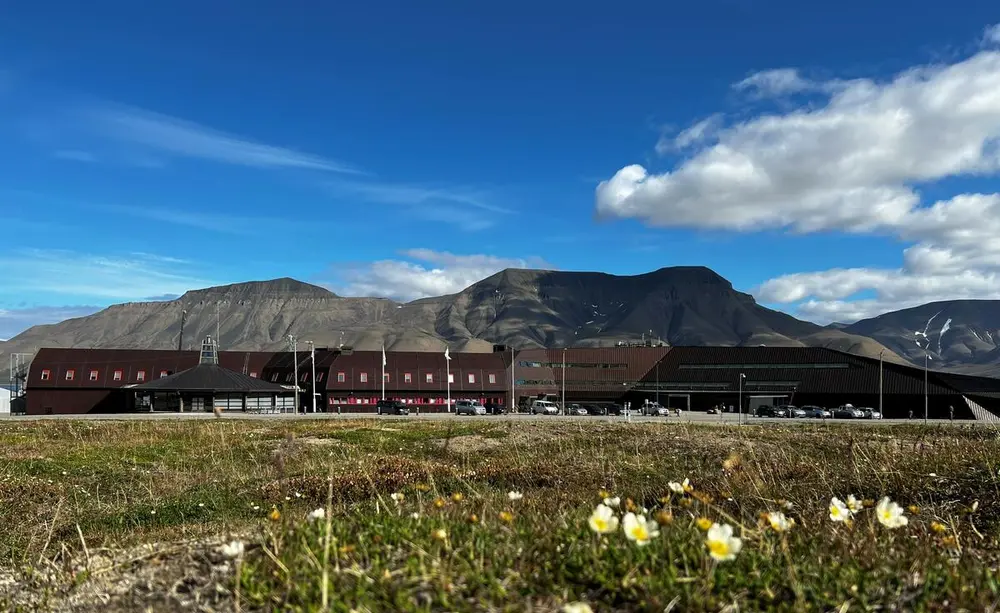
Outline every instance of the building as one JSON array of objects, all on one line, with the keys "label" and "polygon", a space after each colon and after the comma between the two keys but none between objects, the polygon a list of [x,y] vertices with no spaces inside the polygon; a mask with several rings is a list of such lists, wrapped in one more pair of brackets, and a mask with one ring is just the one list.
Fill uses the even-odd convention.
[{"label": "building", "polygon": [[[601,401],[641,403],[654,400],[673,408],[700,411],[715,407],[742,407],[745,412],[762,405],[787,404],[835,407],[845,403],[882,409],[888,418],[923,417],[926,403],[928,417],[966,419],[995,420],[1000,414],[1000,380],[930,371],[822,348],[756,347],[632,347],[514,350],[500,346],[492,353],[454,353],[447,361],[443,353],[360,351],[318,348],[313,352],[219,352],[219,365],[288,390],[279,402],[311,412],[314,398],[317,412],[374,412],[378,398],[398,399],[421,411],[447,411],[447,400],[472,399],[510,406],[524,406],[533,398],[549,396],[569,402]],[[144,385],[196,366],[200,358],[197,351],[78,349],[42,349],[34,358],[27,377],[27,410],[28,414],[148,411],[141,399]],[[242,402],[226,406],[228,410],[248,410]]]}]

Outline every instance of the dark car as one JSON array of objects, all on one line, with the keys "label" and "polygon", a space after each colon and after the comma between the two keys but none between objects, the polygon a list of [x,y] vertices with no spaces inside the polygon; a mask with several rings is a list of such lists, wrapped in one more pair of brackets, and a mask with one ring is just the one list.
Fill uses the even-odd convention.
[{"label": "dark car", "polygon": [[784,407],[778,406],[762,406],[758,407],[755,414],[760,417],[788,417],[788,412]]},{"label": "dark car", "polygon": [[502,415],[506,413],[506,409],[503,405],[496,403],[486,403],[485,406],[488,415]]},{"label": "dark car", "polygon": [[622,405],[615,403],[604,403],[601,405],[606,411],[606,415],[624,415],[624,408]]},{"label": "dark car", "polygon": [[586,410],[589,415],[596,415],[600,416],[608,414],[608,410],[607,406],[595,403],[587,403],[582,405]]},{"label": "dark car", "polygon": [[404,402],[397,400],[379,400],[376,409],[376,413],[379,415],[387,414],[392,415],[409,415],[409,409]]}]

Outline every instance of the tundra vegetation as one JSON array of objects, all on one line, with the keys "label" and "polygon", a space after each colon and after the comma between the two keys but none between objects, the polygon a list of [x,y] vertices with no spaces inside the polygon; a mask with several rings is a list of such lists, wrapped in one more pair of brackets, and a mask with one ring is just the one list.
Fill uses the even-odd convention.
[{"label": "tundra vegetation", "polygon": [[740,426],[623,423],[601,418],[573,422],[359,420],[299,420],[7,421],[0,427],[0,610],[63,610],[341,611],[522,610],[550,611],[845,610],[994,611],[1000,598],[1000,436],[995,429],[965,426],[766,425]]}]

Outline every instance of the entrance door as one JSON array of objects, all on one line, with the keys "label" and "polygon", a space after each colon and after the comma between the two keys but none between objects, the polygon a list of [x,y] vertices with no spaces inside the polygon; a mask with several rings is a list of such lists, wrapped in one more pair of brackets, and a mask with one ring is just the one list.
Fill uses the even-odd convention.
[{"label": "entrance door", "polygon": [[690,411],[690,394],[669,394],[667,397],[667,401],[666,408],[671,409],[681,409],[685,411]]}]

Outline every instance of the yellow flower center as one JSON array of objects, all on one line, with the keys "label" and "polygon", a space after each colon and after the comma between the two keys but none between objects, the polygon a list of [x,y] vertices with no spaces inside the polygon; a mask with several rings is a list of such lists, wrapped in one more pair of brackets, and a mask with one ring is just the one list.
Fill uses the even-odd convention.
[{"label": "yellow flower center", "polygon": [[598,517],[594,517],[592,521],[594,526],[600,531],[606,531],[608,527],[608,523],[605,519]]},{"label": "yellow flower center", "polygon": [[638,541],[644,541],[649,539],[649,533],[645,526],[641,525],[637,525],[632,529],[631,533],[634,539]]},{"label": "yellow flower center", "polygon": [[728,555],[729,551],[729,544],[723,541],[714,540],[712,541],[708,541],[707,544],[709,550],[713,555],[721,557]]}]

